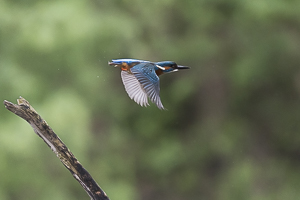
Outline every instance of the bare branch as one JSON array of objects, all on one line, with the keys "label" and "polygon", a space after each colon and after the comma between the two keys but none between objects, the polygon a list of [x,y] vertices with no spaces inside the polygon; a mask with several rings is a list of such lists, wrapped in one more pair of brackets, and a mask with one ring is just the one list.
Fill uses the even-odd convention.
[{"label": "bare branch", "polygon": [[73,176],[81,185],[90,197],[93,200],[109,200],[106,194],[98,185],[87,171],[83,167],[80,163],[66,146],[54,132],[44,119],[40,116],[29,103],[28,101],[21,97],[17,99],[18,105],[5,100],[4,104],[7,109],[25,120],[33,127],[35,133],[44,140],[44,141],[51,149],[57,156],[66,168],[70,171]]}]

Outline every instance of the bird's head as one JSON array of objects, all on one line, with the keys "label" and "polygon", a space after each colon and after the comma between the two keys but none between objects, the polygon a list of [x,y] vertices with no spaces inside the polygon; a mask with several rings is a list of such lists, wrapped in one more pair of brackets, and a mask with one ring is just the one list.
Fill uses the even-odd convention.
[{"label": "bird's head", "polygon": [[161,61],[163,62],[158,62],[154,63],[156,64],[156,69],[155,69],[157,73],[157,75],[160,75],[164,73],[174,72],[182,69],[189,69],[189,67],[185,66],[177,65],[175,62],[171,61]]}]

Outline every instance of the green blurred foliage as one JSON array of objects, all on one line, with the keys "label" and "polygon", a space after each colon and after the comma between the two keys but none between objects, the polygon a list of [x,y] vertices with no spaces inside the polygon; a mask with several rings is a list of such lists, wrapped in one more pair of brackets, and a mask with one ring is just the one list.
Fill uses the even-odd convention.
[{"label": "green blurred foliage", "polygon": [[[250,1],[224,0],[194,0],[190,1],[168,0],[153,1],[103,0],[22,1],[18,0],[1,0],[0,8],[0,99],[15,102],[20,95],[26,98],[50,125],[100,185],[112,200],[164,199],[257,200],[297,199],[300,195],[300,135],[300,0],[254,0]],[[89,199],[84,191],[45,144],[34,133],[28,124],[9,112],[2,106],[0,110],[0,199],[41,199],[46,200]],[[173,60],[182,65],[192,66],[190,70],[161,76],[161,99],[168,111],[161,111],[153,105],[147,108],[140,107],[128,97],[121,82],[119,69],[106,65],[109,60],[118,58],[134,58],[154,61]]]}]

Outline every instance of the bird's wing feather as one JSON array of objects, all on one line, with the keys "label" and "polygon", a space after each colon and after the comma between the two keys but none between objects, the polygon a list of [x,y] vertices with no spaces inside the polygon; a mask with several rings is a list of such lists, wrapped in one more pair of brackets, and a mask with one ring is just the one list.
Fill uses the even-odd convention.
[{"label": "bird's wing feather", "polygon": [[155,103],[159,109],[164,109],[164,107],[162,104],[159,94],[160,90],[159,83],[159,79],[155,72],[155,64],[151,63],[140,63],[131,68],[131,71],[134,75],[141,85],[143,89],[153,103]]},{"label": "bird's wing feather", "polygon": [[147,106],[149,105],[147,95],[146,93],[139,82],[134,75],[126,71],[121,71],[121,77],[126,91],[131,99],[132,99],[137,103],[142,106]]}]

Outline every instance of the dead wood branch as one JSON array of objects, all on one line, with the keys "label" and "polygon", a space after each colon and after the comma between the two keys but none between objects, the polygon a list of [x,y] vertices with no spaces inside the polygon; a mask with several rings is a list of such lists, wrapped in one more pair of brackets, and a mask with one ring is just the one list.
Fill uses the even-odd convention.
[{"label": "dead wood branch", "polygon": [[84,168],[72,153],[54,132],[44,119],[40,116],[29,103],[28,101],[21,97],[17,99],[18,105],[5,100],[4,104],[7,109],[25,120],[33,127],[35,133],[44,140],[44,141],[51,149],[57,156],[66,168],[70,171],[73,176],[81,185],[90,197],[93,200],[110,200],[105,193],[98,185],[91,176]]}]

